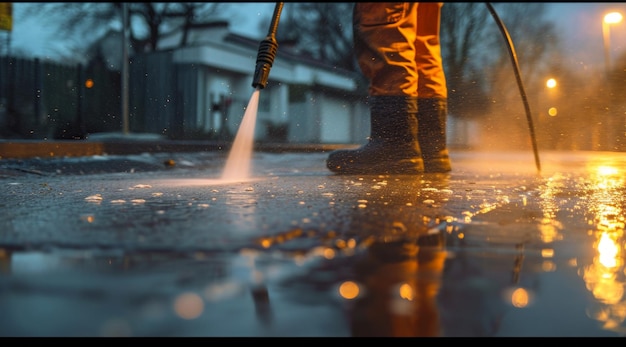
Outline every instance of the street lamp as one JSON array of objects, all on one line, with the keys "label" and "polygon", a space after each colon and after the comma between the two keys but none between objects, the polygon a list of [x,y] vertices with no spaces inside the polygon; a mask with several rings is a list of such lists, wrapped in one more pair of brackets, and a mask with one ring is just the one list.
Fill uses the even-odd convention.
[{"label": "street lamp", "polygon": [[[554,101],[554,97],[555,89],[557,87],[557,83],[556,79],[552,78],[549,78],[546,82],[546,86],[549,90],[551,98],[551,103],[555,102]],[[552,106],[548,108],[548,115],[554,118],[557,114],[557,108],[554,106]]]},{"label": "street lamp", "polygon": [[614,113],[615,99],[613,95],[612,82],[610,79],[611,72],[610,53],[610,25],[621,22],[622,18],[622,14],[618,12],[610,12],[605,15],[603,19],[603,37],[606,75],[608,92],[608,110],[609,112],[607,122],[608,129],[606,129],[609,136],[604,137],[607,142],[607,149],[614,149],[619,146],[623,136],[624,125],[614,124],[621,121],[619,117],[611,115]]},{"label": "street lamp", "polygon": [[121,109],[122,113],[122,131],[124,135],[128,135],[129,131],[129,66],[128,53],[129,37],[130,33],[128,23],[129,17],[129,10],[128,5],[125,1],[122,5],[122,56],[122,93],[121,97],[122,101]]},{"label": "street lamp", "polygon": [[603,21],[603,38],[605,61],[605,66],[607,77],[611,69],[610,59],[610,25],[620,23],[623,17],[621,13],[617,12],[610,12],[605,15]]}]

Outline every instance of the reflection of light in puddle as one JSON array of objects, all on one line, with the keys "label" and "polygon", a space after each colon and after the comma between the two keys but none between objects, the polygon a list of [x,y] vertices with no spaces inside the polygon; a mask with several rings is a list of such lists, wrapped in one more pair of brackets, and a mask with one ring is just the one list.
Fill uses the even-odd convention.
[{"label": "reflection of light in puddle", "polygon": [[156,181],[156,183],[162,184],[170,186],[208,186],[223,185],[241,183],[245,183],[257,181],[261,180],[263,178],[250,178],[246,179],[231,179],[233,180],[225,179],[165,179]]}]

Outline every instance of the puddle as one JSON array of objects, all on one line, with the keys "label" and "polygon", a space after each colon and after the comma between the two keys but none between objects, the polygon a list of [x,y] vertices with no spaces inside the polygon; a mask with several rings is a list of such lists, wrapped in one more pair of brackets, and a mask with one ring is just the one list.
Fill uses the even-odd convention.
[{"label": "puddle", "polygon": [[266,156],[260,172],[280,172],[279,176],[227,183],[198,170],[93,176],[15,178],[0,187],[11,200],[0,211],[0,234],[4,251],[0,255],[0,336],[357,336],[368,335],[471,336],[622,336],[626,325],[624,311],[624,183],[619,167],[593,157],[565,157],[565,169],[548,160],[545,165],[559,170],[542,176],[529,172],[480,170],[480,163],[464,166],[449,175],[426,175],[418,177],[336,176],[289,171],[296,155]]}]

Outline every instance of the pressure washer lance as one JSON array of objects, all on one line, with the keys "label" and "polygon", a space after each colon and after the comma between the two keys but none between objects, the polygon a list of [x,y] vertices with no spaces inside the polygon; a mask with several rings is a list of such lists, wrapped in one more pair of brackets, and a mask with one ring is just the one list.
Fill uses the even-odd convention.
[{"label": "pressure washer lance", "polygon": [[275,36],[283,4],[282,2],[278,2],[276,5],[267,37],[260,42],[252,85],[255,88],[262,89],[266,87],[268,80],[269,74],[275,58],[278,46]]}]

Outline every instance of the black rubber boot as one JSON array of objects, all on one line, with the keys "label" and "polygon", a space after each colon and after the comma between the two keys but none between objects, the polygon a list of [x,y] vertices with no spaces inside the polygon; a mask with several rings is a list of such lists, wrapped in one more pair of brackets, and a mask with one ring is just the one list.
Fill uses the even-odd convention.
[{"label": "black rubber boot", "polygon": [[445,172],[451,171],[451,164],[447,147],[446,127],[447,113],[447,100],[435,98],[418,98],[418,139],[421,150],[424,163],[424,171],[432,173]]},{"label": "black rubber boot", "polygon": [[423,173],[424,169],[423,162],[417,136],[418,125],[417,118],[417,98],[402,96],[379,96],[370,98],[371,124],[370,136],[368,142],[357,149],[345,150],[337,150],[330,153],[327,162],[328,170],[338,174],[416,174]]}]

